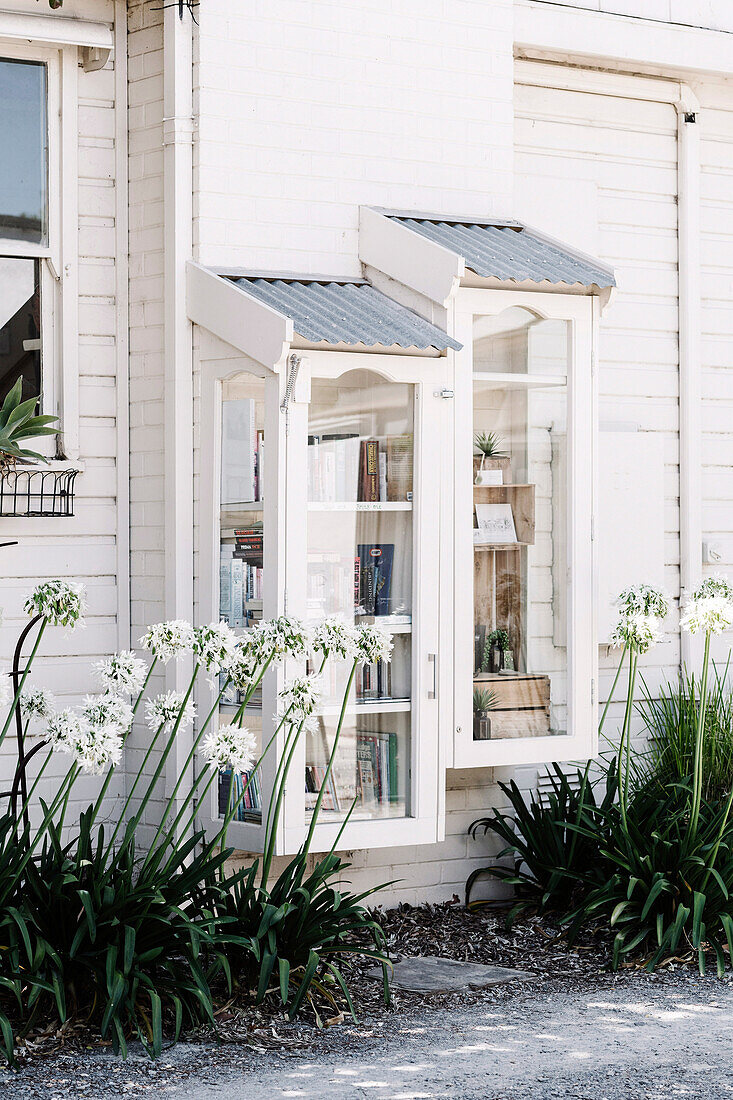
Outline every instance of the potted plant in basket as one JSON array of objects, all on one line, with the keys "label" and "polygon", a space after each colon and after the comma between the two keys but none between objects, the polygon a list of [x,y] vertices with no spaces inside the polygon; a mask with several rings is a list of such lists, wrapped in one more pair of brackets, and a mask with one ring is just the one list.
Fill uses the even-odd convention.
[{"label": "potted plant in basket", "polygon": [[0,475],[14,469],[17,463],[26,464],[32,462],[48,462],[44,456],[28,449],[21,445],[21,441],[45,435],[54,435],[57,429],[50,426],[59,419],[54,415],[37,415],[38,396],[34,396],[22,402],[22,377],[18,379],[5,398],[0,409]]},{"label": "potted plant in basket", "polygon": [[503,670],[513,670],[513,656],[510,646],[508,631],[498,628],[489,632],[486,637],[481,668],[482,672],[499,672]]},{"label": "potted plant in basket", "polygon": [[483,432],[474,434],[474,451],[480,458],[475,470],[474,482],[476,486],[493,485],[502,485],[504,481],[504,471],[509,469],[510,459],[509,454],[502,449],[502,441],[496,432]]}]

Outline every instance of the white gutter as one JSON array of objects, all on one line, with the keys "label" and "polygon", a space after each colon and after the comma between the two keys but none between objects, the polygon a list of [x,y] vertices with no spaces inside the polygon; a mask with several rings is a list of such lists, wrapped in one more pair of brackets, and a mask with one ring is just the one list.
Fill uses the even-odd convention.
[{"label": "white gutter", "polygon": [[72,45],[110,51],[114,46],[114,35],[111,23],[96,22],[65,15],[61,13],[54,15],[47,15],[0,10],[0,38],[7,38],[57,46]]},{"label": "white gutter", "polygon": [[[702,576],[702,543],[703,539],[702,496],[701,356],[702,350],[700,234],[700,149],[699,102],[689,87],[681,82],[675,106],[678,118],[678,257],[679,287],[678,291],[680,448],[679,469],[680,491],[680,590],[682,600],[698,585]],[[700,656],[699,647],[688,631],[681,631],[681,662],[691,668]]]},{"label": "white gutter", "polygon": [[116,391],[116,415],[117,451],[116,465],[117,513],[117,619],[119,649],[133,648],[131,633],[130,568],[130,514],[129,359],[129,225],[127,89],[127,0],[115,0],[115,62],[114,69],[115,91],[115,231]]},{"label": "white gutter", "polygon": [[[186,263],[192,258],[193,242],[193,76],[192,17],[187,9],[180,19],[178,5],[164,4],[164,81],[163,104],[164,187],[164,448],[165,501],[164,518],[165,572],[164,600],[166,619],[193,620],[193,356],[192,327],[186,312]],[[178,737],[167,768],[166,783],[169,792],[180,775],[192,741],[193,734]],[[173,690],[185,690],[191,672],[184,663],[171,663],[166,670],[166,685]]]}]

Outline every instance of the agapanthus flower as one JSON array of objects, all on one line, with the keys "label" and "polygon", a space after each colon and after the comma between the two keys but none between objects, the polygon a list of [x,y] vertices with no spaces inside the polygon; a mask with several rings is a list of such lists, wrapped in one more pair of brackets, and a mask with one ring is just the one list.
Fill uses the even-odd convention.
[{"label": "agapanthus flower", "polygon": [[67,708],[52,715],[48,720],[47,733],[49,741],[53,749],[70,754],[83,771],[92,774],[99,774],[111,765],[117,765],[121,759],[122,749],[122,738],[117,727],[111,725],[93,726],[81,715],[75,711]]},{"label": "agapanthus flower", "polygon": [[393,641],[391,635],[376,625],[365,625],[357,628],[356,635],[358,660],[364,663],[375,663],[381,661],[390,661],[393,647]]},{"label": "agapanthus flower", "polygon": [[238,690],[246,691],[254,680],[261,665],[263,653],[262,646],[263,638],[259,630],[251,630],[238,637],[238,643],[233,661],[227,669],[227,673],[231,685]]},{"label": "agapanthus flower", "polygon": [[139,640],[142,647],[150,650],[164,665],[171,659],[179,659],[192,651],[194,642],[194,630],[190,623],[183,620],[172,620],[151,625],[145,635]]},{"label": "agapanthus flower", "polygon": [[121,697],[110,693],[105,693],[98,695],[89,695],[84,698],[81,715],[92,727],[97,728],[108,726],[114,727],[123,736],[129,732],[133,719],[133,711],[128,702]]},{"label": "agapanthus flower", "polygon": [[639,654],[645,653],[660,640],[661,636],[658,626],[659,619],[656,615],[633,614],[622,614],[611,636],[610,644],[617,647],[625,646]]},{"label": "agapanthus flower", "polygon": [[[158,730],[161,726],[163,734],[171,731],[176,722],[184,700],[184,695],[173,690],[145,701],[145,713],[148,726],[153,730]],[[185,705],[179,726],[180,731],[192,724],[196,716],[195,704],[189,699]]]},{"label": "agapanthus flower", "polygon": [[142,691],[147,674],[148,668],[145,662],[130,651],[124,650],[100,661],[95,666],[97,679],[105,693],[132,695],[136,696]]},{"label": "agapanthus flower", "polygon": [[237,656],[238,642],[237,636],[230,626],[224,622],[220,622],[198,627],[194,629],[193,651],[205,669],[214,675],[223,670],[227,671],[235,661]]},{"label": "agapanthus flower", "polygon": [[618,599],[619,610],[621,615],[641,616],[651,616],[661,619],[665,619],[669,611],[670,598],[664,590],[644,583],[631,586],[622,591]]},{"label": "agapanthus flower", "polygon": [[327,657],[331,657],[343,660],[353,660],[356,654],[356,636],[354,628],[341,617],[334,615],[323,620],[313,630],[311,640],[311,647],[315,653]]},{"label": "agapanthus flower", "polygon": [[699,595],[698,589],[687,602],[684,607],[680,622],[681,628],[692,634],[699,633],[717,635],[733,628],[733,601],[724,595]]},{"label": "agapanthus flower", "polygon": [[83,626],[83,614],[86,608],[84,585],[61,580],[50,580],[39,584],[25,602],[24,609],[29,616],[41,615],[49,625],[66,627],[73,629],[78,626]]},{"label": "agapanthus flower", "polygon": [[283,712],[289,712],[289,717],[295,721],[307,717],[313,713],[319,703],[322,693],[322,685],[320,679],[314,675],[306,675],[304,676],[296,677],[287,682],[279,693],[279,698],[283,708]]},{"label": "agapanthus flower", "polygon": [[209,764],[217,768],[231,767],[238,772],[250,772],[256,759],[257,741],[255,736],[246,726],[224,725],[207,733],[202,743],[202,753]]},{"label": "agapanthus flower", "polygon": [[291,619],[286,616],[281,616],[275,619],[262,621],[258,628],[259,637],[258,641],[261,648],[261,659],[265,661],[271,658],[273,663],[277,663],[287,657],[295,657],[304,656],[306,652],[308,641],[307,633],[302,623],[296,619]]},{"label": "agapanthus flower", "polygon": [[39,687],[37,688],[26,688],[22,690],[19,701],[21,713],[26,720],[48,720],[56,710],[55,699],[51,692],[46,689]]},{"label": "agapanthus flower", "polygon": [[693,593],[691,598],[697,600],[708,597],[719,596],[733,602],[733,587],[723,575],[719,574],[714,574],[704,579]]}]

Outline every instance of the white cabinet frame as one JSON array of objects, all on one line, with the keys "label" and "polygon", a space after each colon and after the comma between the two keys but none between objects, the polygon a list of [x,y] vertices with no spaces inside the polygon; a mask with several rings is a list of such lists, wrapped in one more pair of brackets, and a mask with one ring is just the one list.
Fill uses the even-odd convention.
[{"label": "white cabinet frame", "polygon": [[[455,399],[454,500],[455,519],[454,562],[454,712],[453,767],[460,768],[476,766],[508,766],[587,758],[597,752],[596,688],[597,678],[596,612],[596,565],[592,533],[597,471],[597,405],[595,355],[599,309],[597,298],[587,295],[461,288],[456,295],[453,334],[464,346],[453,358]],[[544,319],[566,320],[570,326],[570,358],[568,368],[567,516],[566,521],[567,579],[568,733],[563,735],[474,741],[472,732],[473,628],[472,580],[473,572],[472,516],[473,512],[473,323],[476,316],[497,315],[511,306],[532,310]],[[506,376],[494,375],[497,385],[506,384]],[[513,384],[530,383],[530,379],[512,379]],[[481,374],[481,381],[494,380],[489,374]]]},{"label": "white cabinet frame", "polygon": [[[447,357],[329,351],[302,351],[296,385],[284,412],[287,371],[272,372],[249,358],[202,370],[201,391],[199,620],[219,620],[219,572],[221,417],[222,382],[245,371],[266,378],[265,436],[267,441],[263,517],[265,525],[263,614],[267,618],[283,613],[306,619],[307,437],[311,378],[336,378],[353,370],[369,370],[389,380],[414,387],[413,600],[409,818],[350,820],[338,845],[341,850],[433,843],[444,838],[445,742],[439,735],[441,712],[450,723],[452,697],[444,689],[449,682],[445,662],[451,639],[439,611],[452,597],[450,579],[442,575],[440,562],[449,556],[452,527],[443,509],[452,491],[452,402],[443,398],[451,369]],[[307,833],[304,790],[305,737],[300,738],[290,770],[276,842],[276,855],[292,854],[299,849]],[[263,744],[268,741],[269,716],[276,713],[277,693],[284,680],[303,671],[302,662],[292,662],[266,677],[263,694]],[[265,827],[257,823],[232,821],[226,840],[241,851],[262,851]],[[263,763],[263,822],[276,766],[284,741],[283,735]],[[340,822],[323,822],[316,826],[313,851],[329,851],[342,827]],[[202,808],[201,823],[214,831],[218,826],[218,795],[214,783],[207,806]],[[201,687],[199,711],[207,714],[215,694]]]}]

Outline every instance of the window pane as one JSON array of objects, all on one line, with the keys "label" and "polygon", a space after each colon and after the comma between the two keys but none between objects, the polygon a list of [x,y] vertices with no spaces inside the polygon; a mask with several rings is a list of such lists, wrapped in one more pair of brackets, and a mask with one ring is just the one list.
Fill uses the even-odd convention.
[{"label": "window pane", "polygon": [[46,105],[46,70],[44,64],[0,59],[0,190],[0,238],[43,244],[47,239],[47,128]]},{"label": "window pane", "polygon": [[[523,310],[513,310],[494,318],[478,318],[480,353],[474,385],[474,426],[475,452],[473,472],[474,530],[474,739],[529,738],[565,733],[567,726],[567,587],[566,583],[567,473],[567,366],[571,338],[566,321],[545,321]],[[493,382],[488,375],[495,372],[502,377]]]},{"label": "window pane", "polygon": [[33,259],[0,257],[0,403],[20,376],[23,380],[23,398],[38,396],[41,392],[41,353],[39,261]]},{"label": "window pane", "polygon": [[[355,819],[410,816],[411,678],[413,603],[413,462],[414,394],[412,385],[391,382],[368,371],[352,371],[335,380],[313,379],[308,434],[307,616],[312,623],[334,613],[355,624],[375,623],[392,634],[394,646],[391,664],[362,665],[357,669],[333,767],[322,805],[322,820],[344,816],[356,798]],[[334,741],[349,668],[347,662],[327,666],[323,705],[306,737],[306,812],[313,809]]]},{"label": "window pane", "polygon": [[[263,477],[265,453],[264,425],[265,397],[263,380],[246,374],[223,382],[221,419],[220,576],[220,618],[238,632],[243,632],[262,619],[264,591],[264,516]],[[219,773],[219,812],[222,817],[226,814],[229,796],[237,805],[236,820],[260,823],[262,808],[261,778],[258,770],[254,775],[235,773],[228,769]],[[255,691],[243,715],[240,710],[245,696],[235,688],[228,688],[219,707],[219,723],[243,722],[257,737],[259,757],[263,745],[262,687]]]}]

